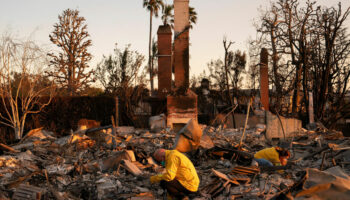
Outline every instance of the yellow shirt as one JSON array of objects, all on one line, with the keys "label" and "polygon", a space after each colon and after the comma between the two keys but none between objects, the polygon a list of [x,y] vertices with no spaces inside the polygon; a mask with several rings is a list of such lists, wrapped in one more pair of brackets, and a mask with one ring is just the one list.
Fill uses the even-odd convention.
[{"label": "yellow shirt", "polygon": [[279,154],[278,153],[274,147],[270,147],[272,148],[268,148],[258,151],[254,156],[254,158],[259,159],[265,159],[271,162],[276,166],[281,166],[281,163],[279,158]]},{"label": "yellow shirt", "polygon": [[166,172],[160,176],[161,180],[170,181],[174,180],[175,179],[179,181],[184,187],[190,191],[195,192],[198,190],[199,182],[200,182],[195,168],[190,160],[183,154],[176,150],[166,150],[165,162],[166,164]]}]

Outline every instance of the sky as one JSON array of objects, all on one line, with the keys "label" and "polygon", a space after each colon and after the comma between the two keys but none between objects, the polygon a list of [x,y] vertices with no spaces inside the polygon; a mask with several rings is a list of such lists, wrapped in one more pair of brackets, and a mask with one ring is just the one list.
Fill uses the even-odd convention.
[{"label": "sky", "polygon": [[[49,35],[53,30],[53,25],[58,22],[58,17],[66,8],[78,9],[81,16],[85,17],[91,39],[93,44],[89,49],[93,56],[90,65],[94,68],[97,63],[101,61],[103,55],[107,55],[112,54],[116,42],[120,48],[124,48],[126,44],[131,44],[131,48],[138,51],[147,57],[148,53],[149,21],[149,12],[142,7],[142,0],[24,0],[0,0],[0,33],[9,32],[16,37],[33,39],[44,47],[50,49],[54,48],[49,39]],[[190,6],[194,7],[198,14],[198,22],[190,32],[190,74],[198,74],[207,68],[207,63],[213,59],[223,58],[224,51],[222,42],[224,35],[227,39],[236,42],[232,46],[232,50],[247,50],[247,41],[251,38],[255,38],[256,33],[253,23],[259,16],[259,7],[266,8],[269,4],[270,0],[190,0]],[[350,7],[350,0],[317,0],[319,5],[335,6],[338,2],[342,2],[343,7]],[[156,37],[156,33],[158,26],[162,23],[160,18],[153,19],[153,36]],[[350,29],[350,18],[346,23]],[[172,0],[164,0],[169,4],[173,2]],[[148,65],[146,60],[143,65]]]}]

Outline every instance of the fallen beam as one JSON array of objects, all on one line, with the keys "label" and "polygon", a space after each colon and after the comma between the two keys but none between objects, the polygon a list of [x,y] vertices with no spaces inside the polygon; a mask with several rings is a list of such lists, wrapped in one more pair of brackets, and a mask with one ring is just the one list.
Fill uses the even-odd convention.
[{"label": "fallen beam", "polygon": [[12,199],[17,200],[40,200],[44,191],[42,188],[37,187],[29,185],[21,184],[16,190],[13,196],[12,195]]},{"label": "fallen beam", "polygon": [[0,147],[5,150],[16,153],[19,153],[21,151],[16,150],[13,148],[2,143],[0,143]]},{"label": "fallen beam", "polygon": [[290,169],[292,165],[287,165],[285,166],[270,166],[272,167],[262,166],[260,167],[261,171],[265,172],[276,171],[281,170]]},{"label": "fallen beam", "polygon": [[305,160],[311,158],[320,153],[328,149],[330,147],[327,146],[325,147],[324,147],[321,149],[313,153],[302,158],[302,160]]},{"label": "fallen beam", "polygon": [[124,168],[135,176],[138,176],[142,174],[142,171],[133,163],[128,160],[123,160]]},{"label": "fallen beam", "polygon": [[113,125],[107,125],[109,126],[105,126],[94,128],[92,128],[85,130],[85,134],[94,132],[106,129],[113,128]]}]

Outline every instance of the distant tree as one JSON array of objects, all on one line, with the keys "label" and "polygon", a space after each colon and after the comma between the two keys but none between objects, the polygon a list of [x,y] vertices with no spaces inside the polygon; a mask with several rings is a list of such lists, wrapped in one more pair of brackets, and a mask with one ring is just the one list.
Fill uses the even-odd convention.
[{"label": "distant tree", "polygon": [[143,0],[143,7],[150,11],[150,24],[149,43],[149,60],[148,64],[150,76],[150,80],[151,92],[152,96],[154,92],[153,68],[152,63],[152,23],[153,15],[156,17],[158,17],[159,10],[164,7],[164,4],[162,0]]},{"label": "distant tree", "polygon": [[255,91],[255,89],[259,87],[260,68],[259,67],[260,58],[257,56],[261,51],[260,47],[255,45],[253,41],[252,43],[252,39],[250,39],[249,48],[248,50],[249,54],[249,66],[247,74],[247,80],[249,81],[249,85],[248,87],[254,91]]},{"label": "distant tree", "polygon": [[96,74],[96,79],[100,81],[105,89],[107,93],[115,93],[121,88],[127,88],[139,83],[138,78],[144,58],[144,56],[137,52],[130,49],[131,45],[127,45],[123,50],[119,49],[116,44],[114,51],[114,55],[110,55],[107,57],[104,56],[101,62],[97,65]]},{"label": "distant tree", "polygon": [[80,16],[78,10],[67,9],[63,11],[62,15],[58,15],[59,22],[54,25],[54,31],[49,36],[52,43],[56,45],[60,50],[59,54],[53,53],[48,54],[51,58],[50,64],[53,68],[46,73],[55,80],[62,88],[66,89],[71,96],[77,94],[91,83],[94,82],[93,76],[94,70],[86,71],[89,67],[88,63],[92,57],[87,48],[92,45],[87,29],[87,25],[85,23],[85,18]]},{"label": "distant tree", "polygon": [[196,12],[194,7],[189,7],[189,12],[190,24],[190,28],[193,29],[193,24],[196,24],[197,22],[197,12]]},{"label": "distant tree", "polygon": [[192,75],[189,81],[190,88],[192,91],[196,91],[195,90],[198,86],[200,82],[198,78],[199,77],[197,77],[194,75]]},{"label": "distant tree", "polygon": [[326,7],[316,6],[317,2],[310,1],[306,1],[304,5],[300,5],[298,0],[275,0],[268,9],[262,12],[262,16],[257,27],[257,31],[260,36],[256,42],[257,46],[268,48],[271,56],[272,66],[270,69],[272,75],[270,79],[276,89],[275,96],[276,99],[274,108],[277,111],[281,110],[281,105],[279,105],[284,96],[292,93],[293,98],[292,103],[292,113],[300,117],[305,117],[308,113],[308,109],[301,109],[308,107],[309,103],[308,93],[312,91],[314,99],[314,106],[316,121],[320,121],[329,127],[335,124],[338,119],[350,115],[343,112],[344,108],[348,105],[344,99],[346,94],[349,90],[349,81],[350,71],[349,67],[350,51],[350,35],[345,25],[350,14],[350,7],[343,10],[340,2],[338,7]]},{"label": "distant tree", "polygon": [[[26,120],[28,115],[38,113],[46,106],[50,103],[54,92],[54,86],[51,81],[42,77],[42,68],[47,64],[47,58],[45,54],[38,45],[30,41],[18,41],[8,36],[3,36],[0,40],[0,100],[3,108],[1,113],[0,111],[1,124],[11,127],[14,131],[16,139],[21,139],[23,135]],[[48,96],[45,99],[41,98],[42,95]]]},{"label": "distant tree", "polygon": [[270,79],[274,89],[273,97],[276,99],[272,108],[277,112],[281,110],[283,106],[281,103],[286,95],[292,94],[293,97],[292,106],[293,113],[297,115],[300,114],[301,109],[301,91],[303,91],[302,84],[302,79],[303,71],[309,64],[309,57],[307,51],[313,46],[309,42],[306,33],[312,33],[311,19],[314,14],[313,6],[315,2],[308,1],[305,3],[305,7],[302,7],[297,0],[278,0],[271,3],[270,7],[266,11],[262,11],[261,22],[257,27],[257,30],[259,34],[260,41],[257,42],[258,46],[266,48],[269,50],[271,56]]},{"label": "distant tree", "polygon": [[[174,28],[174,17],[173,13],[174,7],[173,5],[167,5],[163,8],[162,15],[163,24],[166,25],[168,24],[169,25],[173,28]],[[193,29],[193,24],[196,24],[198,19],[197,14],[194,7],[189,7],[189,20],[190,28]]]},{"label": "distant tree", "polygon": [[194,91],[196,91],[197,88],[200,87],[200,86],[202,79],[207,78],[208,78],[205,71],[203,70],[204,71],[196,76],[197,75],[193,74],[192,75],[190,79],[190,89]]},{"label": "distant tree", "polygon": [[243,76],[242,76],[245,72],[245,67],[247,62],[246,53],[239,50],[238,50],[234,52],[231,51],[230,53],[228,67],[229,65],[229,71],[230,79],[233,91],[234,91],[234,95],[238,95],[238,92],[242,85]]},{"label": "distant tree", "polygon": [[[226,38],[223,39],[223,44],[225,52],[224,56],[225,82],[226,87],[227,97],[229,100],[230,106],[233,107],[234,105],[233,97],[238,95],[239,85],[237,85],[241,82],[242,78],[241,75],[245,68],[246,62],[246,54],[239,51],[239,50],[235,52],[231,51],[230,50],[231,45],[235,43],[231,41],[229,41],[228,42]],[[234,127],[236,127],[235,121],[234,118],[234,114],[232,111],[232,118]]]},{"label": "distant tree", "polygon": [[226,89],[226,79],[222,77],[224,77],[226,76],[225,72],[224,63],[221,59],[217,59],[215,60],[211,60],[208,64],[207,62],[207,67],[209,71],[209,79],[212,85],[212,88],[215,89],[219,90],[220,92],[224,92]]},{"label": "distant tree", "polygon": [[230,50],[231,46],[235,42],[228,41],[225,37],[223,40],[224,54],[224,60],[221,59],[213,60],[207,64],[209,72],[209,80],[212,85],[212,88],[219,90],[218,94],[217,94],[219,98],[226,101],[227,105],[233,108],[234,106],[234,97],[237,97],[239,94],[239,90],[241,86],[241,83],[243,79],[243,74],[245,71],[245,67],[247,62],[245,53],[238,50],[234,52]]},{"label": "distant tree", "polygon": [[[223,39],[223,44],[225,52],[224,57],[224,62],[225,76],[224,76],[227,95],[227,100],[228,98],[231,107],[233,107],[234,103],[233,101],[233,97],[231,93],[230,87],[229,74],[229,67],[233,62],[233,55],[232,51],[229,50],[232,44],[234,44],[234,42],[230,41],[228,42],[226,38]],[[232,118],[234,127],[235,129],[235,125],[234,114],[232,111]]]},{"label": "distant tree", "polygon": [[312,68],[308,67],[303,78],[306,79],[303,84],[307,84],[306,89],[312,80],[313,81],[312,85],[315,99],[315,114],[317,119],[322,119],[323,123],[328,126],[334,125],[339,119],[350,116],[350,112],[344,112],[344,108],[350,107],[350,103],[345,101],[345,95],[350,92],[349,82],[350,74],[350,34],[346,26],[347,20],[350,14],[350,7],[349,7],[343,11],[340,2],[337,8],[334,7],[321,9],[316,9],[316,20],[317,24],[313,39],[313,47],[310,51],[310,59],[312,64]]},{"label": "distant tree", "polygon": [[130,45],[127,45],[123,50],[119,49],[116,44],[114,51],[114,55],[110,55],[107,57],[103,57],[102,61],[97,65],[96,73],[96,77],[102,84],[104,88],[106,93],[118,96],[121,110],[127,118],[123,120],[125,120],[132,124],[133,122],[133,114],[135,110],[133,107],[137,106],[139,102],[139,98],[143,91],[144,87],[143,88],[144,77],[141,71],[141,67],[144,60],[144,56],[137,52],[130,49]]},{"label": "distant tree", "polygon": [[102,88],[98,87],[88,86],[90,87],[86,87],[82,92],[82,94],[83,94],[90,97],[103,95],[104,94],[104,90]]},{"label": "distant tree", "polygon": [[[263,47],[268,49],[272,58],[269,60],[271,61],[269,69],[269,82],[272,83],[273,87],[275,90],[274,97],[278,100],[274,101],[278,103],[282,101],[281,100],[285,91],[287,91],[292,85],[292,84],[289,78],[285,76],[283,72],[292,71],[288,64],[283,63],[283,48],[281,45],[282,41],[279,39],[283,31],[282,26],[283,21],[279,13],[279,10],[275,4],[272,4],[267,12],[262,11],[260,19],[261,21],[257,26],[257,33],[258,31],[260,41],[256,41],[255,45],[260,47],[255,49],[256,51],[260,52]],[[280,109],[279,105],[273,105],[274,109],[279,111]],[[287,73],[288,75],[291,76],[291,73]],[[259,52],[256,56],[260,56]]]},{"label": "distant tree", "polygon": [[171,25],[173,29],[174,19],[174,13],[173,15],[174,6],[172,5],[165,5],[163,10],[162,12],[162,16],[161,18],[163,22],[163,25]]},{"label": "distant tree", "polygon": [[152,69],[153,69],[152,73],[153,75],[158,73],[158,65],[157,58],[158,60],[157,54],[158,56],[158,50],[157,41],[153,39],[152,44],[152,48],[151,61]]}]

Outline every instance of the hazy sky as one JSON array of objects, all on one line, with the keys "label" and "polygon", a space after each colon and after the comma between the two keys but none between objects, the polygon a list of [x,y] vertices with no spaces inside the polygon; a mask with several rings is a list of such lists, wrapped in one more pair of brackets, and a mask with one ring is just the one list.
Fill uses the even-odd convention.
[{"label": "hazy sky", "polygon": [[[50,41],[48,36],[53,29],[54,23],[58,22],[58,16],[65,9],[70,8],[79,10],[81,16],[85,17],[88,28],[93,44],[90,48],[93,58],[90,65],[94,67],[101,59],[103,55],[108,55],[113,53],[114,44],[118,43],[119,47],[123,48],[126,44],[131,44],[133,50],[137,50],[147,57],[148,53],[149,21],[149,14],[142,6],[142,0],[0,0],[0,32],[9,31],[13,34],[19,37],[30,37],[44,46],[48,48],[52,48]],[[191,60],[190,58],[191,73],[197,74],[206,69],[206,64],[212,59],[222,58],[224,52],[222,43],[223,35],[236,43],[231,48],[246,50],[248,37],[255,37],[255,30],[253,26],[253,21],[259,17],[258,8],[262,6],[264,8],[269,4],[270,0],[190,0],[190,5],[195,8],[198,14],[198,22],[190,32],[190,39],[191,45],[190,50]],[[318,0],[317,2],[322,5],[335,5],[340,1],[336,0]],[[161,22],[160,18],[154,19],[153,34],[155,37],[158,26]],[[350,7],[350,0],[340,0],[345,7]],[[346,22],[350,28],[350,19]],[[167,0],[166,3],[172,3],[172,0]],[[144,61],[144,66],[148,63]]]}]

